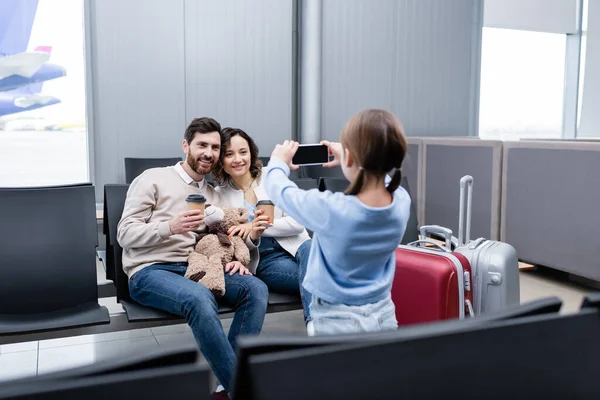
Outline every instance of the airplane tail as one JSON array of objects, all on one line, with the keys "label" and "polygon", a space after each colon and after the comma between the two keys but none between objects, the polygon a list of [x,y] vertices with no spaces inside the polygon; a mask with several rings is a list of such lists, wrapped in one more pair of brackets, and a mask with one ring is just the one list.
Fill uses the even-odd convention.
[{"label": "airplane tail", "polygon": [[47,53],[51,53],[52,49],[52,46],[37,46],[34,50],[34,51],[38,51]]},{"label": "airplane tail", "polygon": [[33,24],[38,4],[38,0],[2,0],[0,3],[0,55],[8,55],[20,53],[26,51],[30,37]]}]

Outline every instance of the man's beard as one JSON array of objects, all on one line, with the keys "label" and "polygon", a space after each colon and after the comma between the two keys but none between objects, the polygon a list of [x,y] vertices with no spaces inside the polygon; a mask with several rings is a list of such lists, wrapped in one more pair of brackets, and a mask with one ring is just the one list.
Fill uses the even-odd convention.
[{"label": "man's beard", "polygon": [[[203,175],[205,175],[211,172],[214,166],[213,158],[202,157],[198,158],[194,158],[188,153],[186,160],[191,169],[197,173]],[[208,166],[204,166],[200,164],[201,160],[211,164]]]}]

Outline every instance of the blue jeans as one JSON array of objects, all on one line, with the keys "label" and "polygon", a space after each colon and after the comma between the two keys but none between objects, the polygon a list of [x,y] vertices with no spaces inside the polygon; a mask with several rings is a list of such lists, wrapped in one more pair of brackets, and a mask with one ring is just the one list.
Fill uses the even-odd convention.
[{"label": "blue jeans", "polygon": [[390,330],[394,330],[398,328],[395,313],[395,307],[390,295],[378,302],[355,306],[343,304],[332,304],[314,296],[313,295],[311,305],[311,312],[315,335],[328,335],[357,333],[368,332],[377,332]]},{"label": "blue jeans", "polygon": [[[253,276],[236,274],[232,276],[225,274],[226,294],[217,301],[211,292],[204,286],[185,278],[186,264],[153,264],[135,273],[129,281],[130,296],[141,304],[184,317],[189,325],[202,353],[214,372],[218,380],[228,391],[231,387],[232,379],[235,363],[235,352],[236,340],[239,335],[259,334],[262,328],[268,303],[268,290],[265,284]],[[235,314],[227,337],[218,315],[218,304],[233,306]]]},{"label": "blue jeans", "polygon": [[256,276],[264,282],[271,291],[285,294],[300,295],[303,307],[305,322],[311,320],[309,307],[311,296],[302,286],[302,282],[306,274],[308,259],[312,240],[305,241],[298,249],[295,256],[290,255],[285,249],[283,249],[275,239],[267,237],[263,237],[259,248],[260,256],[260,260],[256,272]]}]

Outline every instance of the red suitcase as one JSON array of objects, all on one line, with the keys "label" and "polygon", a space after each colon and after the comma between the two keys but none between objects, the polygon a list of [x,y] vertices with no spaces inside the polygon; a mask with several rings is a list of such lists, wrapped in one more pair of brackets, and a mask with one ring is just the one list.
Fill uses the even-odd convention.
[{"label": "red suitcase", "polygon": [[[471,270],[468,260],[463,255],[449,250],[452,233],[449,229],[436,226],[423,226],[421,232],[441,234],[446,237],[446,248],[430,240],[422,240],[398,247],[395,254],[396,262],[396,270],[392,287],[392,299],[395,305],[398,324],[400,326],[451,319],[461,319],[468,315],[473,316],[473,301],[471,287]],[[433,247],[423,247],[428,244]]]}]

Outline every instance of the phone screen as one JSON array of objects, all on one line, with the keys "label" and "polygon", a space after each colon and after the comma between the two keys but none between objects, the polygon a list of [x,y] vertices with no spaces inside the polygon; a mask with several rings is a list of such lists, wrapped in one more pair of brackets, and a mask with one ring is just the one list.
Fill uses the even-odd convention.
[{"label": "phone screen", "polygon": [[296,165],[315,165],[327,163],[329,160],[328,148],[326,146],[318,144],[313,145],[303,145],[299,146],[297,152],[293,158],[292,163]]}]

